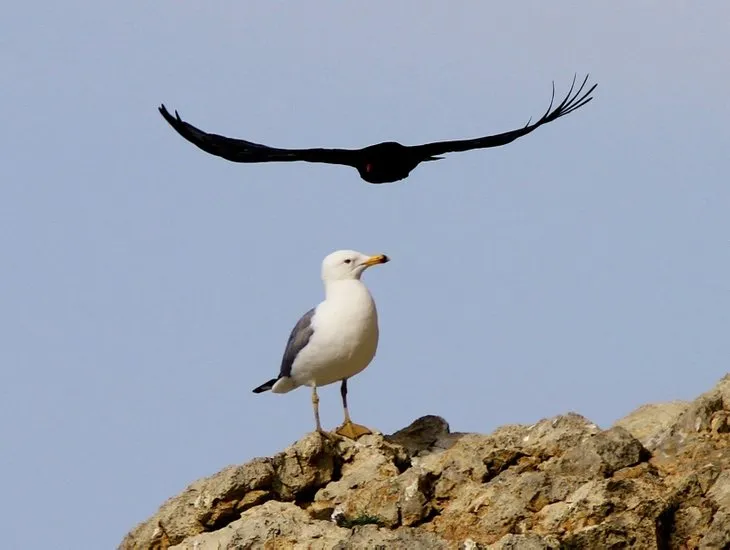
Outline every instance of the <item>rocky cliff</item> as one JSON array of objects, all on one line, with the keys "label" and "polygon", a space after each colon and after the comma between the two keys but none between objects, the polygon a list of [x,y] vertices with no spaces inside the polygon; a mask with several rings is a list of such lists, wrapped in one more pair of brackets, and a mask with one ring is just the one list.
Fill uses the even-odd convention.
[{"label": "rocky cliff", "polygon": [[605,431],[573,412],[530,425],[508,425],[488,435],[452,432],[440,416],[424,416],[393,435],[367,435],[356,441],[310,434],[276,456],[256,459],[193,483],[179,495],[165,502],[155,515],[132,530],[119,545],[122,550],[161,549],[212,550],[235,549],[361,549],[554,549],[563,548],[730,549],[730,374],[692,403],[677,402],[644,406]]}]

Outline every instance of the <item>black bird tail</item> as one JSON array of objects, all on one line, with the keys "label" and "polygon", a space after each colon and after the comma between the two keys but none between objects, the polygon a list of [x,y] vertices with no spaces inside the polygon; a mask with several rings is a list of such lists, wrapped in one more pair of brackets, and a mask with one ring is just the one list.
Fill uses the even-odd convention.
[{"label": "black bird tail", "polygon": [[270,380],[252,390],[255,393],[261,393],[266,391],[271,390],[274,385],[278,380],[278,378],[274,378]]}]

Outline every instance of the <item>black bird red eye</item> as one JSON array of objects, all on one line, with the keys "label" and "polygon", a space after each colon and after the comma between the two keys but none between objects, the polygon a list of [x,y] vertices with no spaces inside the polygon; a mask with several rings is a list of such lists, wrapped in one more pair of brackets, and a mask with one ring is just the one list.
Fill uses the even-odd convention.
[{"label": "black bird red eye", "polygon": [[352,260],[348,258],[349,259],[345,259],[344,262],[344,263],[348,264],[352,262]]}]

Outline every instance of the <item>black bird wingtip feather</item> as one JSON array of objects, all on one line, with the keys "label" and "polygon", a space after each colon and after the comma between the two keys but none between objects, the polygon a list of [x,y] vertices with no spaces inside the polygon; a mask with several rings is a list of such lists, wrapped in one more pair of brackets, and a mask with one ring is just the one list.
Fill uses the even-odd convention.
[{"label": "black bird wingtip feather", "polygon": [[535,125],[535,127],[554,120],[568,114],[589,103],[593,98],[591,95],[598,85],[595,82],[588,90],[584,92],[585,87],[590,77],[590,73],[587,73],[584,79],[576,90],[577,77],[577,73],[575,73],[570,89],[562,101],[553,109],[555,93],[555,84],[553,80],[551,101],[547,111]]},{"label": "black bird wingtip feather", "polygon": [[158,108],[159,113],[170,123],[178,122],[183,123],[183,122],[177,110],[174,111],[175,116],[173,117],[167,109],[165,105],[161,104]]},{"label": "black bird wingtip feather", "polygon": [[164,104],[161,104],[158,108],[158,110],[162,117],[169,122],[172,117]]}]

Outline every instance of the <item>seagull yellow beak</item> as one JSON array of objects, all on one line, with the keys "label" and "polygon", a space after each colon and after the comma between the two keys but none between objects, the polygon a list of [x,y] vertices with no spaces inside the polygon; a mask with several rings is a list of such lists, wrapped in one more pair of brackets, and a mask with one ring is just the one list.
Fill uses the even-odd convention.
[{"label": "seagull yellow beak", "polygon": [[362,265],[369,267],[374,265],[386,263],[391,260],[385,255],[381,254],[379,255],[372,256],[365,260]]}]

